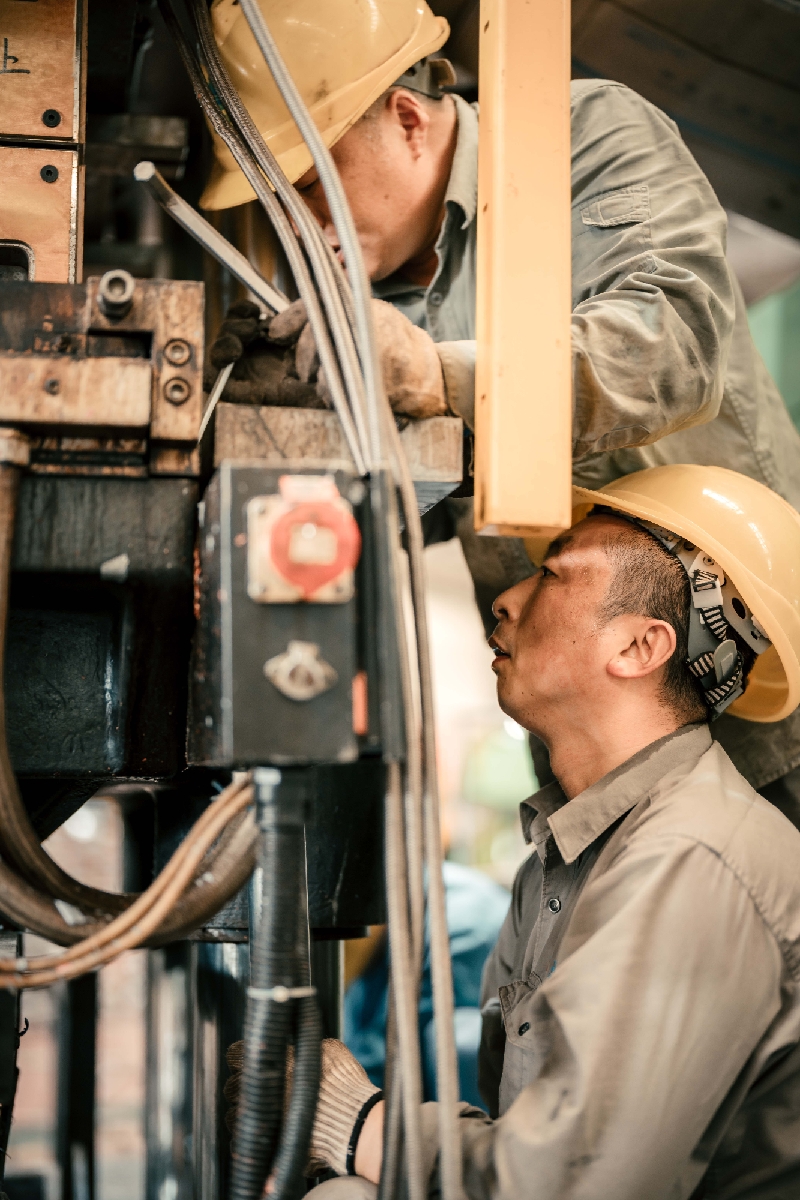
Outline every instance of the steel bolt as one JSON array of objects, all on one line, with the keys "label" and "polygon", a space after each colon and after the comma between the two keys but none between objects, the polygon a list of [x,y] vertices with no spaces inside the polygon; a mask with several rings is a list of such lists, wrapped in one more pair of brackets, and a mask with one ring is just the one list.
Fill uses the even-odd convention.
[{"label": "steel bolt", "polygon": [[191,388],[188,382],[181,377],[175,377],[168,380],[164,385],[164,394],[167,401],[176,406],[182,405],[189,399],[191,392]]},{"label": "steel bolt", "polygon": [[44,386],[47,393],[51,395],[57,395],[60,391],[60,380],[57,378],[49,378],[46,382]]},{"label": "steel bolt", "polygon": [[171,365],[178,366],[182,366],[188,362],[191,356],[191,349],[188,343],[184,339],[171,339],[166,345],[164,349],[164,356]]},{"label": "steel bolt", "polygon": [[135,282],[130,273],[123,269],[112,269],[103,275],[98,286],[98,305],[105,316],[111,319],[120,319],[128,313],[132,306],[135,287]]}]

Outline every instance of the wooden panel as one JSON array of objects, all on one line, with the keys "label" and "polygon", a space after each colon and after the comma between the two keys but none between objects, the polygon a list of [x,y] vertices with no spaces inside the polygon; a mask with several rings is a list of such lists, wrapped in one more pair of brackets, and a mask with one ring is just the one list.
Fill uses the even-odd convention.
[{"label": "wooden panel", "polygon": [[569,525],[571,513],[571,396],[570,317],[571,313],[569,31],[569,0],[481,0],[477,323],[475,527],[488,533],[551,535]]},{"label": "wooden panel", "polygon": [[[0,133],[22,137],[55,137],[68,140],[82,140],[80,102],[80,53],[83,0],[40,0],[0,0]],[[51,113],[59,113],[58,124],[48,123]]]},{"label": "wooden panel", "polygon": [[[216,414],[214,461],[217,467],[226,459],[261,460],[275,466],[288,459],[306,459],[351,461],[338,417],[330,411],[274,407],[257,407],[219,403]],[[460,482],[462,474],[463,426],[459,418],[436,417],[426,420],[410,422],[400,434],[414,482]]]},{"label": "wooden panel", "polygon": [[[18,241],[29,247],[33,257],[33,270],[30,276],[38,282],[73,282],[76,278],[79,172],[77,152],[69,150],[0,146],[0,241]],[[45,168],[55,169],[57,176],[51,183],[41,176]],[[52,179],[52,169],[44,173]]]},{"label": "wooden panel", "polygon": [[77,360],[66,356],[37,358],[27,355],[4,354],[0,358],[0,422],[13,422],[24,427],[39,425],[49,426],[147,428],[150,417],[151,364],[144,359],[98,358]]}]

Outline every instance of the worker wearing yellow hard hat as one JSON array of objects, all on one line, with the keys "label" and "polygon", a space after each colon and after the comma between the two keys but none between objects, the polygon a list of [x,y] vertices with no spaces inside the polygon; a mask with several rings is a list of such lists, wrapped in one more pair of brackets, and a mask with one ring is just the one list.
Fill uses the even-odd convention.
[{"label": "worker wearing yellow hard hat", "polygon": [[[748,784],[710,733],[709,719],[735,704],[751,721],[781,721],[800,701],[800,515],[764,484],[725,468],[673,464],[630,474],[599,489],[574,488],[573,527],[547,546],[541,569],[495,599],[496,628],[491,640],[500,707],[549,746],[555,779],[521,805],[521,822],[532,851],[517,873],[511,907],[482,977],[481,1108],[459,1107],[459,1148],[467,1194],[503,1200],[560,1200],[567,1195],[629,1200],[794,1195],[800,1183],[800,990],[795,985],[800,957],[800,831]],[[319,1200],[374,1200],[381,1171],[383,1096],[342,1042],[326,1040],[310,1157],[341,1178],[320,1184]],[[426,1104],[422,1118],[421,1195],[440,1192],[436,1109]]]},{"label": "worker wearing yellow hard hat", "polygon": [[[263,6],[273,37],[328,146],[338,141],[376,99],[417,63],[440,48],[448,37],[449,27],[444,18],[435,17],[425,2],[386,0],[380,4],[337,0],[283,0]],[[291,182],[297,181],[312,165],[311,156],[256,45],[237,0],[217,0],[212,9],[213,26],[224,65],[254,121]],[[211,209],[229,208],[255,198],[253,193],[224,143],[214,134],[215,163],[201,203]]]},{"label": "worker wearing yellow hard hat", "polygon": [[[645,468],[681,463],[731,468],[772,489],[800,509],[800,438],[751,340],[741,292],[725,260],[726,215],[669,118],[625,86],[605,80],[572,82],[573,348],[573,480],[593,489]],[[446,69],[438,59],[448,28],[421,0],[259,0],[267,23],[334,157],[351,207],[375,294],[378,338],[391,403],[414,417],[453,411],[472,426],[474,408],[475,290],[478,112],[445,86]],[[336,247],[338,242],[322,190],[235,0],[214,0],[212,20],[223,61],[267,143]],[[713,732],[752,786],[786,793],[786,808],[800,805],[800,715],[787,709],[769,724],[743,696],[713,724]],[[533,569],[522,541],[475,537],[469,498],[447,500],[431,514],[431,537],[460,536],[487,629],[493,597]],[[240,315],[210,353],[216,368],[241,355],[228,388],[259,400],[253,372],[244,367],[259,332],[257,319]],[[211,209],[245,203],[252,192],[222,146],[216,145],[216,162],[202,203]],[[770,654],[756,675],[766,682]],[[547,775],[546,756],[536,766],[541,778]],[[545,238],[548,231],[531,228],[531,238]]]}]

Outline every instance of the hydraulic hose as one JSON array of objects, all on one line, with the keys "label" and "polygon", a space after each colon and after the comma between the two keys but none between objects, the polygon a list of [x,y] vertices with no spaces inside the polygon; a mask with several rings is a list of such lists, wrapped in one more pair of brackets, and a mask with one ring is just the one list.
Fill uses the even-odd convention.
[{"label": "hydraulic hose", "polygon": [[[252,790],[246,781],[237,781],[222,793],[206,810],[149,889],[136,898],[126,911],[90,937],[58,955],[45,955],[32,959],[0,959],[0,987],[26,988],[46,986],[59,980],[71,978],[104,965],[126,950],[144,944],[162,928],[183,892],[191,885],[203,887],[204,877],[198,871],[211,847],[232,820],[252,802]],[[211,912],[217,911],[219,894],[209,889]],[[251,823],[253,840],[256,826]]]},{"label": "hydraulic hose", "polygon": [[[298,911],[306,888],[304,828],[308,769],[287,770],[260,769],[255,772],[257,817],[260,834],[259,862],[262,893],[255,929],[251,931],[251,984],[247,991],[244,1058],[237,1121],[233,1147],[232,1200],[259,1200],[275,1158],[283,1113],[287,1049],[292,1027],[296,995],[308,996],[307,967],[302,960]],[[298,1092],[298,1108],[304,1098],[302,1121],[295,1117],[293,1138],[308,1128],[305,1110],[316,1106],[316,1090],[309,1096],[306,1088]],[[312,1028],[307,1024],[303,1034],[310,1039]],[[289,1178],[294,1158],[285,1168]],[[304,1059],[304,1071],[309,1071],[309,1060]],[[299,1153],[299,1141],[291,1155]],[[320,1051],[317,1031],[316,1054]]]}]

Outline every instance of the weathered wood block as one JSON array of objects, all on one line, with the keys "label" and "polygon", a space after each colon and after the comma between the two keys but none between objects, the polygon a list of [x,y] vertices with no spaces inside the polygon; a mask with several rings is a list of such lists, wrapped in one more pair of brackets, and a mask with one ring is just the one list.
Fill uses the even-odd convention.
[{"label": "weathered wood block", "polygon": [[[218,467],[224,460],[237,459],[262,460],[275,467],[288,460],[311,459],[352,461],[337,415],[333,411],[279,407],[257,407],[220,402],[216,412],[214,463]],[[461,481],[463,465],[463,424],[460,418],[436,417],[409,423],[400,435],[417,492],[420,509],[424,512],[455,489]]]}]

